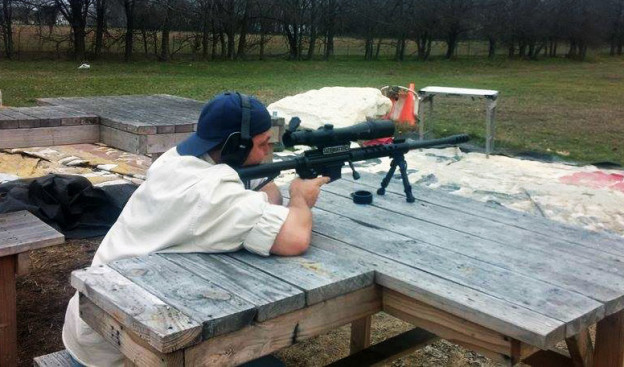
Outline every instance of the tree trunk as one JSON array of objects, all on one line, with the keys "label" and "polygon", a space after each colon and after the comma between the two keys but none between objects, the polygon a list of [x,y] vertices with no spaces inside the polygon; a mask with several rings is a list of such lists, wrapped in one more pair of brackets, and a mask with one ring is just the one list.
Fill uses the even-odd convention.
[{"label": "tree trunk", "polygon": [[225,38],[225,34],[222,30],[219,32],[220,50],[220,57],[221,59],[225,59],[227,54],[227,47]]},{"label": "tree trunk", "polygon": [[310,38],[309,45],[307,53],[307,59],[309,60],[313,59],[315,52],[315,48],[317,35],[317,31],[315,26],[312,26]]},{"label": "tree trunk", "polygon": [[624,43],[624,39],[620,38],[618,42],[617,51],[617,55],[619,56],[623,55],[622,54]]},{"label": "tree trunk", "polygon": [[144,25],[141,29],[141,32],[143,40],[144,55],[147,57],[149,53],[148,46],[147,35]]},{"label": "tree trunk", "polygon": [[377,60],[379,58],[381,43],[382,43],[382,39],[381,36],[378,40],[377,44],[374,58]]},{"label": "tree trunk", "polygon": [[104,31],[106,27],[105,20],[106,22],[106,9],[107,5],[106,0],[96,0],[96,23],[95,46],[94,55],[97,59],[101,54],[103,43],[103,37]]},{"label": "tree trunk", "polygon": [[489,43],[488,52],[488,59],[489,57],[491,59],[495,57],[496,45],[496,39],[493,37],[491,35],[488,39]]},{"label": "tree trunk", "polygon": [[367,36],[366,40],[365,41],[365,60],[372,60],[373,56],[373,41],[374,43],[372,36]]},{"label": "tree trunk", "polygon": [[297,43],[297,55],[296,59],[298,60],[302,60],[302,56],[303,40],[303,33],[301,27],[298,32]]},{"label": "tree trunk", "polygon": [[328,28],[327,33],[326,46],[325,50],[324,59],[327,60],[334,57],[334,29],[333,24]]},{"label": "tree trunk", "polygon": [[168,17],[166,17],[165,22],[163,25],[161,44],[161,48],[160,59],[162,61],[168,61],[170,57],[170,49],[169,45],[170,41],[170,33]]},{"label": "tree trunk", "polygon": [[578,49],[577,44],[575,40],[571,40],[570,43],[570,47],[567,56],[569,58],[575,58],[577,57]]},{"label": "tree trunk", "polygon": [[515,55],[515,46],[513,41],[511,41],[508,47],[508,56],[509,58],[513,58]]},{"label": "tree trunk", "polygon": [[157,59],[159,57],[158,50],[158,31],[154,31],[152,32],[153,42],[154,55]]},{"label": "tree trunk", "polygon": [[309,42],[307,54],[307,59],[310,60],[314,57],[316,43],[317,35],[317,29],[316,10],[317,12],[316,1],[318,0],[310,0],[309,4],[310,6],[310,19],[309,28],[310,26]]},{"label": "tree trunk", "polygon": [[264,27],[261,26],[260,35],[260,43],[259,58],[260,60],[264,60],[265,44],[266,40],[265,42],[266,35],[265,37]]},{"label": "tree trunk", "polygon": [[13,51],[14,47],[12,33],[12,0],[2,0],[3,9],[2,10],[2,14],[0,14],[0,19],[2,20],[2,24],[0,26],[2,26],[4,46],[5,46],[5,54],[8,59],[13,59]]},{"label": "tree trunk", "polygon": [[209,21],[208,12],[205,8],[202,15],[202,57],[203,61],[208,59],[209,36]]},{"label": "tree trunk", "polygon": [[457,45],[458,35],[456,31],[450,31],[447,36],[447,50],[445,56],[446,59],[450,59],[453,57]]},{"label": "tree trunk", "polygon": [[85,39],[86,35],[85,28],[80,25],[76,26],[72,26],[72,30],[74,38],[74,55],[76,59],[80,61],[84,61],[86,54]]},{"label": "tree trunk", "polygon": [[[124,8],[126,15],[126,28],[125,41],[124,60],[127,62],[131,60],[133,51],[133,40],[134,28],[135,8],[136,0],[124,0]],[[147,48],[145,44],[144,46],[147,54]]]},{"label": "tree trunk", "polygon": [[403,35],[402,33],[397,40],[397,43],[395,51],[395,60],[399,61],[403,61],[404,60],[405,50],[406,41],[404,33]]},{"label": "tree trunk", "polygon": [[250,1],[248,0],[245,3],[245,8],[242,20],[241,21],[241,27],[239,39],[238,48],[236,56],[237,59],[244,59],[246,50],[246,41],[247,31],[249,19],[249,11]]}]

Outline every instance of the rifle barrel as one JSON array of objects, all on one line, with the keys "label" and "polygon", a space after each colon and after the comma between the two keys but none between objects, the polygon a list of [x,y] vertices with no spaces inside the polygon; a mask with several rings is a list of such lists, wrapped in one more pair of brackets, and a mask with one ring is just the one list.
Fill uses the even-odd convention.
[{"label": "rifle barrel", "polygon": [[305,157],[298,157],[286,161],[243,167],[236,169],[241,179],[246,180],[268,177],[274,177],[282,171],[309,166],[321,166],[331,162],[359,161],[387,156],[391,156],[395,153],[406,153],[411,150],[443,145],[454,145],[469,141],[469,136],[465,134],[461,134],[438,139],[420,141],[408,140],[402,143],[380,145],[351,149],[350,151],[322,157],[316,160],[309,159]]}]

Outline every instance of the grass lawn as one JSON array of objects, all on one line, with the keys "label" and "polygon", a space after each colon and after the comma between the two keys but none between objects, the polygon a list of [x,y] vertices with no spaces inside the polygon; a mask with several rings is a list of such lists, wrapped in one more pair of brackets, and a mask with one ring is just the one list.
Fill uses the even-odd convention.
[{"label": "grass lawn", "polygon": [[[77,62],[57,61],[0,61],[0,88],[5,106],[33,106],[37,97],[165,93],[205,100],[223,90],[238,90],[258,96],[267,104],[286,96],[327,86],[381,87],[387,85],[406,85],[411,81],[419,88],[430,85],[493,89],[500,91],[496,120],[496,145],[516,151],[529,150],[559,155],[564,159],[580,162],[609,161],[624,164],[624,58],[598,57],[589,62],[580,63],[561,59],[537,61],[486,60],[479,58],[423,62],[364,61],[357,58],[347,58],[330,61],[292,62],[279,60],[236,62],[198,62],[194,61],[159,63],[151,61],[128,63],[113,61],[92,62],[90,70],[77,70]],[[436,135],[468,132],[481,145],[485,133],[484,104],[477,101],[439,97],[435,104],[435,115],[432,120]]]}]

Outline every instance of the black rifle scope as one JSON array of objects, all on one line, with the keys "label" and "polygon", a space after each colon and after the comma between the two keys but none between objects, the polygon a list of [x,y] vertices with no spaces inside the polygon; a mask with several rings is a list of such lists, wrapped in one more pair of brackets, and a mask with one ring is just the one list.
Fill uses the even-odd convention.
[{"label": "black rifle scope", "polygon": [[303,145],[314,146],[320,148],[348,144],[353,141],[362,140],[368,140],[393,136],[395,129],[393,121],[387,120],[376,120],[359,123],[349,127],[341,128],[334,128],[332,124],[327,124],[318,128],[317,130],[303,130],[293,131],[298,126],[299,122],[292,119],[289,125],[289,129],[283,134],[283,144],[287,147],[291,147],[295,145]]}]

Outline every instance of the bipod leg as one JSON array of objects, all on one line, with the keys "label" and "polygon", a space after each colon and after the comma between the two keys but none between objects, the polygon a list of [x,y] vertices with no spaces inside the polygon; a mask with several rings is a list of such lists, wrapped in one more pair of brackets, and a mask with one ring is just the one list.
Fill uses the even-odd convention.
[{"label": "bipod leg", "polygon": [[400,171],[406,197],[406,201],[410,203],[414,203],[415,199],[412,193],[412,189],[408,178],[407,167],[407,163],[402,155],[400,157],[394,158],[398,160],[398,164]]},{"label": "bipod leg", "polygon": [[380,195],[384,195],[385,193],[385,189],[389,184],[390,181],[394,175],[397,165],[395,159],[392,159],[390,164],[390,168],[388,172],[384,178],[381,183],[381,187],[377,190],[377,194]]}]

